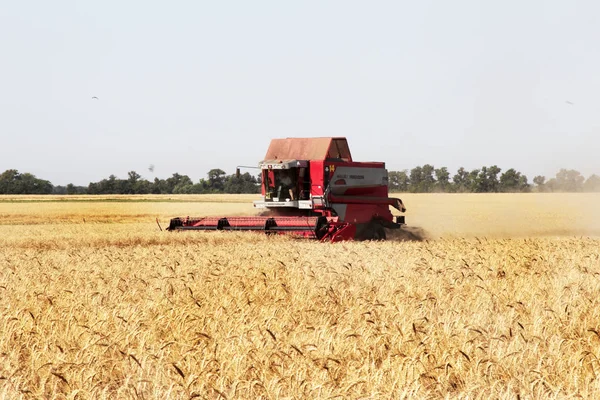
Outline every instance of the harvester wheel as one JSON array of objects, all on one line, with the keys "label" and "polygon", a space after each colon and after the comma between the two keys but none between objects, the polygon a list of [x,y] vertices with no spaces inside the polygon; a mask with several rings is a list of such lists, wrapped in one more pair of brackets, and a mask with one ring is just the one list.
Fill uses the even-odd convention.
[{"label": "harvester wheel", "polygon": [[386,233],[384,227],[380,225],[375,225],[372,232],[372,240],[381,241],[386,240]]},{"label": "harvester wheel", "polygon": [[360,227],[360,230],[357,234],[356,239],[363,241],[379,241],[386,240],[386,232],[382,224],[379,221],[373,220],[370,222]]}]

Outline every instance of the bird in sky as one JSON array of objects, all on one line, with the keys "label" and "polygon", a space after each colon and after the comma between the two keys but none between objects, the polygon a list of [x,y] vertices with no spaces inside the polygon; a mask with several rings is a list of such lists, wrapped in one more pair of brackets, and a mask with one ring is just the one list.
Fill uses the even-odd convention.
[{"label": "bird in sky", "polygon": [[98,97],[94,96],[91,98],[94,99],[98,100]]},{"label": "bird in sky", "polygon": [[565,103],[570,105],[574,105],[574,103],[570,101],[566,100],[568,101],[565,101]]},{"label": "bird in sky", "polygon": [[148,169],[149,171],[153,173],[154,172],[154,168],[155,168],[153,164],[151,164]]}]

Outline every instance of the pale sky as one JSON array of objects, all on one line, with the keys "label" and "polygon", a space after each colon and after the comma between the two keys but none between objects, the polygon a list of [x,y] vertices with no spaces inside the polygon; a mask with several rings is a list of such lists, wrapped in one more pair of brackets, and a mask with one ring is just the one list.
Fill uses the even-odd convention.
[{"label": "pale sky", "polygon": [[23,1],[4,1],[0,13],[0,172],[12,167],[58,184],[86,185],[114,174],[123,179],[131,169],[148,179],[166,178],[176,171],[198,181],[213,167],[233,173],[237,164],[256,165],[264,155],[271,138],[295,136],[347,136],[355,161],[385,161],[389,170],[409,169],[426,163],[448,167],[453,174],[460,165],[470,169],[496,164],[504,170],[513,167],[532,178],[536,175],[554,176],[559,168],[575,168],[587,176],[600,170],[600,1],[345,1]]}]

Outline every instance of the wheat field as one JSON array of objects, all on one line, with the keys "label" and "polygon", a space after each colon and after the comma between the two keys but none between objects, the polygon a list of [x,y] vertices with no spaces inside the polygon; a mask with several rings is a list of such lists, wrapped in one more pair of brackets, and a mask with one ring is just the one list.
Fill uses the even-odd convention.
[{"label": "wheat field", "polygon": [[541,398],[596,398],[600,397],[600,226],[599,195],[585,194],[400,195],[407,207],[407,224],[421,227],[429,234],[426,241],[347,242],[331,244],[249,233],[160,232],[156,218],[165,226],[171,216],[254,215],[250,195],[61,197],[57,196],[0,196],[0,398],[49,399],[240,399]]}]

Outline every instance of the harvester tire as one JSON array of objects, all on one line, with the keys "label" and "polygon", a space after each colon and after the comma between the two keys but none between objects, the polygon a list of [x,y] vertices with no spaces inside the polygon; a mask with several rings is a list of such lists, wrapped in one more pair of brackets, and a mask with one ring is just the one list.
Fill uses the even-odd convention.
[{"label": "harvester tire", "polygon": [[372,236],[371,240],[380,241],[382,241],[386,240],[386,234],[385,230],[383,226],[377,224],[373,227]]},{"label": "harvester tire", "polygon": [[381,241],[386,240],[387,236],[384,226],[378,221],[374,220],[362,226],[357,234],[356,239],[362,241]]}]

